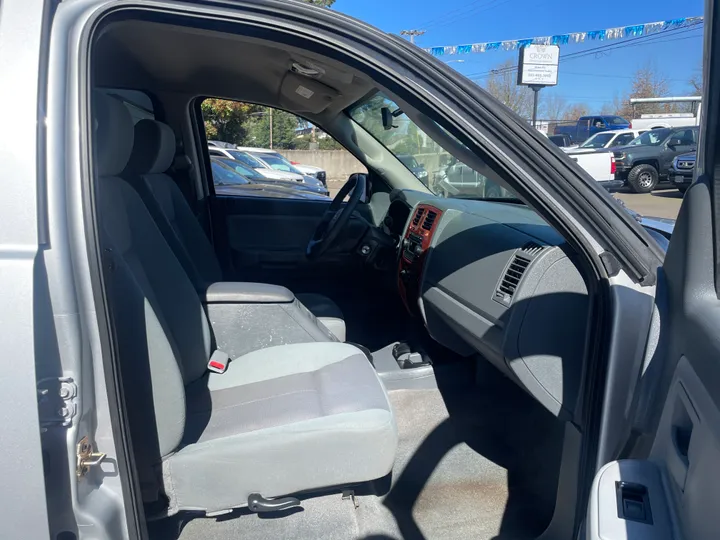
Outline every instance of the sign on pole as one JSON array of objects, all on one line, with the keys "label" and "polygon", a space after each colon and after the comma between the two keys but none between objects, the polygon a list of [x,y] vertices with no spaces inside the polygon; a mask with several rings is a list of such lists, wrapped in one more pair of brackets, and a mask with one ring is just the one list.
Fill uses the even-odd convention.
[{"label": "sign on pole", "polygon": [[517,85],[540,86],[553,86],[557,84],[558,76],[559,50],[559,46],[555,45],[540,45],[533,44],[524,46],[520,50]]}]

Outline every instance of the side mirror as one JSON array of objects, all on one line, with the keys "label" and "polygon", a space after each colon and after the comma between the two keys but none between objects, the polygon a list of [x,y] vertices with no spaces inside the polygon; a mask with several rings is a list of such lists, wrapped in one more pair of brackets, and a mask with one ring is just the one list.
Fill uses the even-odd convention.
[{"label": "side mirror", "polygon": [[684,142],[679,138],[672,138],[668,141],[667,145],[669,148],[673,148],[677,146],[681,146]]}]

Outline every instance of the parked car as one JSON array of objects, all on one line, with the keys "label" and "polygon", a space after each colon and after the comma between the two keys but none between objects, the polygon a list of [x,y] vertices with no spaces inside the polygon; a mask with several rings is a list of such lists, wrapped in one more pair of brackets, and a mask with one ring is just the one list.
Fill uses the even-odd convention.
[{"label": "parked car", "polygon": [[568,124],[559,124],[555,126],[554,135],[565,134],[569,135],[575,143],[581,143],[596,133],[611,130],[627,129],[631,127],[630,122],[619,116],[605,115],[600,115],[596,116],[584,116],[579,118],[576,123]]},{"label": "parked car", "polygon": [[208,146],[215,147],[219,148],[232,149],[236,148],[236,145],[227,142],[215,140],[207,140]]},{"label": "parked car", "polygon": [[428,173],[424,165],[418,162],[415,156],[407,154],[401,154],[396,157],[418,178],[422,181],[428,178]]},{"label": "parked car", "polygon": [[218,158],[211,158],[211,166],[216,194],[234,196],[243,195],[259,197],[282,198],[286,199],[293,198],[330,201],[329,197],[294,186],[290,187],[287,186],[253,182],[238,173],[231,167],[223,163]]},{"label": "parked car", "polygon": [[[586,153],[572,154],[565,147],[560,148],[566,152],[571,160],[577,163],[597,182],[608,191],[622,186],[622,182],[615,179],[615,159],[611,152],[594,150]],[[552,140],[553,137],[560,138],[568,138],[568,135],[564,135],[548,136],[546,132],[539,131],[545,136]]]},{"label": "parked car", "polygon": [[600,132],[593,135],[581,144],[574,148],[568,147],[562,149],[569,154],[573,154],[584,153],[626,145],[643,133],[648,130],[641,130],[629,129],[627,130],[617,130]]},{"label": "parked car", "polygon": [[316,184],[293,181],[272,179],[267,178],[255,170],[237,160],[223,157],[212,157],[213,162],[218,162],[223,166],[231,169],[254,184],[266,184],[268,185],[282,187],[324,195],[329,195],[329,191],[320,181]]},{"label": "parked car", "polygon": [[499,185],[451,155],[449,159],[435,174],[433,189],[439,196],[447,198],[503,198],[508,196],[509,192]]},{"label": "parked car", "polygon": [[647,193],[652,191],[660,181],[667,181],[670,177],[670,171],[674,158],[681,154],[696,150],[697,144],[698,128],[694,126],[678,128],[662,128],[648,131],[632,141],[629,145],[613,149],[616,163],[616,177],[637,193]]},{"label": "parked car", "polygon": [[303,182],[303,175],[297,174],[291,172],[275,170],[264,162],[252,156],[246,152],[240,151],[235,148],[228,148],[212,147],[208,146],[208,152],[211,157],[222,157],[236,160],[252,168],[267,178],[271,179],[295,181],[298,182]]},{"label": "parked car", "polygon": [[297,169],[301,174],[308,176],[312,176],[316,178],[326,185],[327,181],[327,175],[325,170],[319,167],[302,164],[289,160],[284,156],[275,150],[262,148],[242,147],[238,146],[237,149],[242,151],[260,153],[264,155],[271,155],[278,159],[284,160]]},{"label": "parked car", "polygon": [[[631,98],[630,102],[633,108],[633,118],[631,122],[632,127],[636,129],[652,129],[667,128],[699,125],[702,105],[700,96],[688,96],[686,97],[666,97],[644,98]],[[658,106],[671,106],[679,103],[686,103],[690,105],[688,112],[667,113],[669,112],[657,113],[637,114],[636,111],[639,105],[646,104],[655,104]]]},{"label": "parked car", "polygon": [[248,148],[243,151],[260,162],[265,166],[273,170],[288,174],[296,175],[299,179],[297,180],[311,185],[324,184],[314,176],[304,174],[288,160],[281,155],[274,152],[267,152],[261,149],[256,149]]},{"label": "parked car", "polygon": [[685,154],[681,154],[674,159],[669,173],[672,182],[678,189],[682,193],[686,193],[685,192],[693,181],[696,158],[696,152],[692,152]]}]

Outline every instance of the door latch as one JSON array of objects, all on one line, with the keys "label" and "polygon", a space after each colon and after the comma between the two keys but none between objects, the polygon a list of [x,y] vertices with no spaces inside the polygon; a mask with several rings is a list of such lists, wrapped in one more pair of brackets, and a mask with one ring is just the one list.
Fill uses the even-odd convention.
[{"label": "door latch", "polygon": [[107,454],[100,452],[94,452],[93,445],[89,440],[87,436],[84,436],[78,443],[76,448],[77,460],[76,473],[79,479],[85,476],[91,467],[99,465],[105,458]]}]

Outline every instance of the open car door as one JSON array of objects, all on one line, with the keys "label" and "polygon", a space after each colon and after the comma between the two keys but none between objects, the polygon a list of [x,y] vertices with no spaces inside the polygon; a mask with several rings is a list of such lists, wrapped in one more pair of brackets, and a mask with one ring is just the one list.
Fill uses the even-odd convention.
[{"label": "open car door", "polygon": [[661,539],[684,538],[696,540],[720,538],[720,399],[720,302],[718,298],[720,238],[720,97],[710,90],[720,86],[720,21],[715,11],[719,4],[711,0],[706,5],[704,67],[704,106],[698,155],[697,179],[685,195],[662,270],[658,276],[654,329],[634,394],[625,404],[630,426],[624,447],[615,454],[623,459],[605,464],[596,475],[588,504],[586,527],[588,540]]}]

